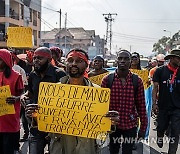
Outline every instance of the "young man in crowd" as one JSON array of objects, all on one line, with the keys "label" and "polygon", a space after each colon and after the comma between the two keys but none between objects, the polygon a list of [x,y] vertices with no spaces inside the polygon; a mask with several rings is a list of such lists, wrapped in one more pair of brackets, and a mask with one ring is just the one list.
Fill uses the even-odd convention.
[{"label": "young man in crowd", "polygon": [[[57,67],[51,65],[52,56],[51,52],[48,48],[44,47],[41,47],[36,49],[34,53],[33,60],[34,71],[31,72],[29,76],[28,85],[28,89],[26,93],[21,96],[21,100],[24,104],[26,107],[26,114],[30,117],[32,117],[29,140],[29,153],[32,154],[44,154],[44,148],[46,144],[46,139],[47,133],[39,131],[37,128],[36,118],[35,120],[32,116],[31,111],[33,111],[38,107],[34,104],[37,104],[39,87],[40,82],[50,82],[55,83],[60,81],[60,78],[66,75],[66,73]],[[27,102],[29,103],[31,104],[27,104]]]},{"label": "young man in crowd", "polygon": [[95,56],[97,57],[94,57],[92,64],[94,69],[88,74],[88,77],[90,77],[98,75],[109,72],[107,70],[103,68],[104,66],[104,61],[103,57],[99,56]]},{"label": "young man in crowd", "polygon": [[[102,83],[102,87],[108,87],[111,89],[110,102],[110,110],[117,110],[119,113],[119,119],[120,119],[116,127],[116,131],[111,134],[110,135],[110,153],[113,154],[117,154],[119,153],[120,143],[116,140],[114,139],[122,137],[127,140],[131,140],[131,142],[123,142],[122,145],[122,154],[132,154],[132,152],[133,144],[132,139],[134,140],[136,138],[137,128],[137,115],[140,119],[141,125],[138,134],[138,138],[144,138],[147,125],[147,119],[145,103],[144,90],[144,88],[142,80],[138,76],[131,73],[129,69],[130,69],[131,65],[131,53],[126,50],[122,50],[118,52],[117,57],[117,68],[112,79],[110,74],[104,77]],[[133,82],[135,81],[138,88],[135,90]],[[110,81],[110,77],[112,80],[112,85],[109,85]]]},{"label": "young man in crowd", "polygon": [[160,148],[164,147],[163,146],[163,139],[165,131],[170,127],[170,140],[168,154],[176,154],[176,153],[178,146],[180,131],[180,50],[178,49],[174,49],[164,59],[169,60],[168,64],[157,68],[153,76],[153,91],[152,95],[153,101],[153,110],[156,115],[157,113],[157,143]]},{"label": "young man in crowd", "polygon": [[52,61],[53,65],[54,65],[65,70],[66,70],[66,68],[65,63],[64,65],[61,61],[61,57],[63,56],[63,51],[58,47],[52,47],[50,48],[52,55]]},{"label": "young man in crowd", "polygon": [[135,52],[133,52],[132,55],[131,59],[132,59],[131,65],[131,69],[134,69],[141,70],[141,66],[140,57],[139,53]]}]

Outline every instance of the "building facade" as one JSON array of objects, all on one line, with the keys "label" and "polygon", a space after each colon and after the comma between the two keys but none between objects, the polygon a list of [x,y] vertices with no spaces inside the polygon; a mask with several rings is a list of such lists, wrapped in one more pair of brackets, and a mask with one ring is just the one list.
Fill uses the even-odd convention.
[{"label": "building facade", "polygon": [[35,48],[39,47],[40,43],[40,39],[41,23],[41,0],[1,0],[0,3],[0,48],[2,48],[7,47],[6,40],[7,27],[31,27],[33,31],[33,38],[34,44],[33,48]]},{"label": "building facade", "polygon": [[80,27],[78,28],[70,28],[66,29],[64,28],[60,30],[57,28],[54,29],[50,31],[42,32],[42,36],[41,43],[42,46],[48,46],[46,47],[56,46],[60,47],[64,52],[65,56],[66,55],[68,51],[74,48],[80,48],[86,50],[90,56],[90,59],[96,55],[103,55],[104,51],[104,39],[102,39],[98,36],[100,35],[95,35],[95,30],[85,30],[84,28]]}]

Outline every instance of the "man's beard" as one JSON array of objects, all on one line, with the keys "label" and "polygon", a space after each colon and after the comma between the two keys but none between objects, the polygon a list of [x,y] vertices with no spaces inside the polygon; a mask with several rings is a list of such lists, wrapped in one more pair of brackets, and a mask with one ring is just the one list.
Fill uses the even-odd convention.
[{"label": "man's beard", "polygon": [[82,76],[84,74],[85,70],[80,70],[78,67],[74,66],[73,67],[77,69],[77,72],[76,73],[72,73],[71,70],[72,67],[69,68],[68,71],[69,76],[73,78],[78,78]]},{"label": "man's beard", "polygon": [[45,64],[39,67],[34,67],[35,72],[39,73],[44,72],[47,68],[49,63],[48,60],[47,60]]}]

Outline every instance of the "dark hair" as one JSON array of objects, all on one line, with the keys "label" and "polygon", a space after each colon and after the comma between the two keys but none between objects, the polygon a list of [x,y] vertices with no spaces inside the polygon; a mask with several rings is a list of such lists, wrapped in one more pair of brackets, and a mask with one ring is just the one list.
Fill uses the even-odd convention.
[{"label": "dark hair", "polygon": [[67,57],[70,53],[74,51],[83,53],[86,57],[88,60],[89,58],[89,57],[86,51],[82,49],[76,48],[71,50],[67,53],[66,57],[67,59]]},{"label": "dark hair", "polygon": [[141,64],[140,57],[139,53],[135,52],[133,52],[132,55],[136,55],[139,60],[138,59],[138,64],[137,69],[140,70],[141,70]]},{"label": "dark hair", "polygon": [[58,47],[54,47],[54,46],[50,48],[51,52],[56,54],[56,55],[58,58],[60,54],[63,55],[63,51]]},{"label": "dark hair", "polygon": [[131,58],[131,56],[132,56],[130,52],[127,50],[123,49],[119,51],[118,50],[117,55],[122,52],[125,52],[129,54]]},{"label": "dark hair", "polygon": [[4,74],[6,78],[9,78],[11,74],[11,70],[9,66],[5,65],[5,67]]}]

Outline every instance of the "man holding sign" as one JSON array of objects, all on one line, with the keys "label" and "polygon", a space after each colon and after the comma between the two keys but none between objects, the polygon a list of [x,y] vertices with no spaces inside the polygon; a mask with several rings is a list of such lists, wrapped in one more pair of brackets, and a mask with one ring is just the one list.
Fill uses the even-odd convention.
[{"label": "man holding sign", "polygon": [[[0,49],[0,94],[1,92],[0,103],[1,107],[0,108],[0,154],[13,154],[14,152],[19,150],[18,148],[20,133],[20,103],[19,99],[21,94],[22,93],[24,88],[23,84],[22,77],[19,73],[15,72],[12,68],[12,59],[11,55],[9,51],[5,49]],[[9,105],[9,108],[13,108],[15,110],[12,113],[9,109],[9,111],[5,109],[6,105],[2,103],[2,102],[4,98]],[[10,92],[12,96],[10,96],[9,98]]]},{"label": "man holding sign", "polygon": [[[67,135],[55,134],[50,134],[51,139],[50,152],[52,154],[97,154],[99,151],[99,149],[95,139]],[[97,87],[98,86],[92,83],[86,78],[84,76],[85,71],[88,66],[88,57],[87,53],[83,50],[79,49],[72,49],[67,55],[67,72],[69,75],[62,78],[61,79],[61,83],[65,84],[76,85],[87,86],[92,87],[96,86]]]}]

